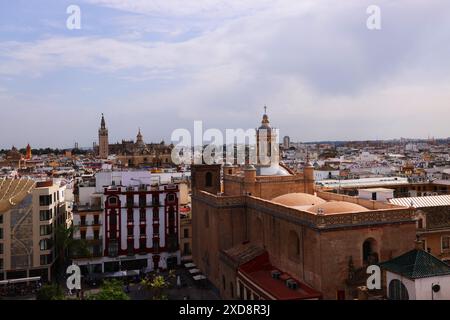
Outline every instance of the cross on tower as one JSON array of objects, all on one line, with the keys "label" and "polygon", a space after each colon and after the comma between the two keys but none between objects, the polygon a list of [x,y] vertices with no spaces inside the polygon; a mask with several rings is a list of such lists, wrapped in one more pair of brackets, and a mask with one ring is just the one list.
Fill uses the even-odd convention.
[{"label": "cross on tower", "polygon": [[264,113],[267,114],[267,106],[264,106]]}]

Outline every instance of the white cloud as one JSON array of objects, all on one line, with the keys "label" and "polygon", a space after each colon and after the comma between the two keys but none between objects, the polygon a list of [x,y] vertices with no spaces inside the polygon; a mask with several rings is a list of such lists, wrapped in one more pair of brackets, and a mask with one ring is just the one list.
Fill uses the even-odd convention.
[{"label": "white cloud", "polygon": [[295,3],[298,1],[286,0],[194,0],[154,0],[150,1],[146,0],[86,0],[87,2],[129,12],[149,15],[176,16],[192,16],[210,19],[225,18],[230,18],[249,14],[257,11],[276,7],[283,4]]},{"label": "white cloud", "polygon": [[[173,42],[166,38],[156,41],[144,41],[141,33],[131,37],[86,36],[82,37],[49,37],[27,42],[0,42],[0,75],[47,77],[48,73],[71,68],[103,74],[128,81],[132,87],[136,80],[148,85],[148,89],[112,100],[99,97],[110,120],[110,133],[116,132],[117,138],[126,137],[125,130],[133,133],[140,124],[150,137],[170,136],[172,128],[189,126],[195,119],[203,119],[209,127],[241,127],[256,126],[264,104],[268,104],[272,122],[285,133],[301,140],[359,138],[378,138],[398,136],[425,136],[429,131],[436,136],[448,136],[446,120],[450,117],[448,102],[450,65],[447,61],[450,49],[447,39],[450,31],[442,1],[429,1],[427,10],[421,2],[396,1],[393,6],[382,0],[383,28],[376,34],[365,28],[366,2],[349,1],[338,8],[326,5],[331,1],[279,1],[275,2],[199,1],[144,1],[88,0],[93,3],[127,11],[115,21],[129,30],[140,30],[132,25],[149,27],[142,32],[159,32],[176,36],[192,30],[192,24],[176,17],[193,16],[215,22],[207,27],[201,22],[193,28],[200,32]],[[99,109],[94,107],[82,114],[70,114],[73,121],[97,116]],[[157,22],[145,24],[146,16],[167,16],[173,25]],[[94,120],[92,133],[75,131],[91,143],[97,125]],[[129,12],[139,13],[137,23]],[[156,82],[158,89],[152,90]]]}]

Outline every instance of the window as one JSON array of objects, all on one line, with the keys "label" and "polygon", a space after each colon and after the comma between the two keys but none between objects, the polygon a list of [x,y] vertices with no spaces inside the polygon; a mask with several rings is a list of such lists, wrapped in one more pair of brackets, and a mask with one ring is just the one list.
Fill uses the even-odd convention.
[{"label": "window", "polygon": [[377,243],[376,239],[370,238],[366,240],[365,240],[362,247],[363,257],[363,263],[369,265],[374,264],[378,262]]},{"label": "window", "polygon": [[3,269],[3,259],[0,259],[0,270]]},{"label": "window", "polygon": [[140,226],[140,233],[141,237],[143,234],[145,237],[146,233],[146,227],[144,226]]},{"label": "window", "polygon": [[40,206],[48,206],[52,204],[52,195],[41,195],[39,198],[39,202]]},{"label": "window", "polygon": [[145,209],[141,210],[140,211],[140,221],[145,221],[146,219],[146,214]]},{"label": "window", "polygon": [[116,212],[114,211],[112,211],[110,215],[110,225],[116,225],[117,223],[117,219]]},{"label": "window", "polygon": [[4,252],[4,250],[3,243],[0,243],[0,254],[3,254]]},{"label": "window", "polygon": [[175,194],[168,194],[167,199],[168,202],[171,203],[175,202],[176,199]]},{"label": "window", "polygon": [[85,224],[86,226],[86,216],[80,216],[80,225],[84,226]]},{"label": "window", "polygon": [[97,214],[98,215],[94,215],[94,225],[99,225],[99,215]]},{"label": "window", "polygon": [[154,250],[159,250],[159,240],[157,239],[153,239],[153,246]]},{"label": "window", "polygon": [[40,243],[40,250],[42,251],[51,249],[51,240],[49,239],[41,239],[39,245]]},{"label": "window", "polygon": [[226,282],[224,274],[222,277],[222,285],[224,291],[226,288]]},{"label": "window", "polygon": [[134,241],[131,239],[130,238],[127,242],[127,251],[128,255],[133,255],[134,251]]},{"label": "window", "polygon": [[128,238],[129,237],[133,237],[133,227],[131,226],[130,225],[127,229]]},{"label": "window", "polygon": [[127,195],[127,207],[132,207],[134,206],[133,195]]},{"label": "window", "polygon": [[40,226],[40,236],[44,236],[49,235],[52,233],[52,226],[50,225],[44,225]]},{"label": "window", "polygon": [[114,257],[118,255],[118,245],[117,241],[110,241],[109,245],[109,249],[108,250],[109,256],[110,256]]},{"label": "window", "polygon": [[189,243],[185,242],[187,243],[184,243],[183,247],[183,251],[185,255],[189,255],[191,253],[190,251],[190,247]]},{"label": "window", "polygon": [[51,255],[41,255],[40,258],[40,263],[41,265],[45,265],[50,264],[51,260]]},{"label": "window", "polygon": [[212,187],[212,174],[211,172],[207,172],[205,176],[205,186],[208,187]]},{"label": "window", "polygon": [[449,250],[450,248],[450,236],[442,236],[441,239],[441,245],[442,251],[447,250]]},{"label": "window", "polygon": [[140,239],[140,243],[139,241],[140,246],[140,250],[145,250],[146,248],[146,239]]},{"label": "window", "polygon": [[3,239],[3,228],[0,228],[0,240]]},{"label": "window", "polygon": [[132,210],[128,210],[127,215],[127,220],[128,222],[132,222],[134,221],[133,212]]},{"label": "window", "polygon": [[52,217],[52,209],[48,210],[40,210],[40,221],[46,221],[51,219]]},{"label": "window", "polygon": [[418,219],[417,224],[417,228],[419,229],[423,229],[423,219],[419,218],[421,219]]},{"label": "window", "polygon": [[97,240],[99,239],[99,230],[94,230],[94,239]]},{"label": "window", "polygon": [[101,250],[99,245],[94,245],[93,248],[93,255],[97,257],[101,255]]},{"label": "window", "polygon": [[152,197],[152,203],[154,206],[158,206],[159,204],[159,196],[158,194],[154,194]]},{"label": "window", "polygon": [[144,195],[140,195],[139,198],[139,206],[141,207],[145,207],[146,205],[146,198],[145,193]]},{"label": "window", "polygon": [[407,289],[403,283],[399,280],[397,279],[393,279],[389,284],[389,299],[394,300],[409,300],[409,297]]},{"label": "window", "polygon": [[3,214],[0,214],[0,224],[3,224]]},{"label": "window", "polygon": [[184,232],[184,238],[188,238],[189,236],[189,229],[185,228],[183,232]]},{"label": "window", "polygon": [[117,201],[117,197],[110,197],[108,200],[109,205],[116,205],[118,200]]},{"label": "window", "polygon": [[230,294],[231,298],[234,298],[234,287],[232,282],[230,282]]},{"label": "window", "polygon": [[87,231],[83,230],[81,231],[80,232],[80,238],[82,239],[86,239],[86,232]]}]

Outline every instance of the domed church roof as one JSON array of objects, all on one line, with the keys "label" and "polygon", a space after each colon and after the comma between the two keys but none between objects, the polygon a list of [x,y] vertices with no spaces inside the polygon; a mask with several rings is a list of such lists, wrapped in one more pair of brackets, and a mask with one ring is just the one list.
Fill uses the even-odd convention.
[{"label": "domed church roof", "polygon": [[354,203],[343,201],[329,201],[331,202],[327,202],[315,205],[306,210],[313,213],[319,213],[320,209],[322,214],[331,214],[349,212],[357,212],[368,211],[370,210],[360,205]]},{"label": "domed church roof", "polygon": [[293,207],[302,206],[312,206],[322,204],[326,202],[326,201],[316,196],[310,194],[302,193],[290,193],[288,194],[282,195],[274,198],[270,201],[277,203],[287,206]]}]

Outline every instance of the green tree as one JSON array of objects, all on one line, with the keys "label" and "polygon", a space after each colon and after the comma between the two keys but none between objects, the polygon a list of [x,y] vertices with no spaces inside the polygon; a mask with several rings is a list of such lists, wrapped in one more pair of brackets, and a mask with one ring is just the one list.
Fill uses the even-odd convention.
[{"label": "green tree", "polygon": [[54,284],[47,284],[43,285],[37,293],[36,298],[38,300],[64,300],[65,298],[64,293],[61,287],[57,284],[53,283]]},{"label": "green tree", "polygon": [[130,300],[129,296],[123,291],[123,282],[116,280],[106,280],[102,285],[98,293],[88,295],[86,299],[89,300]]},{"label": "green tree", "polygon": [[175,270],[171,270],[166,278],[160,274],[156,274],[150,278],[146,278],[141,281],[141,285],[146,289],[152,293],[154,300],[167,300],[168,298],[166,294],[165,295],[165,290],[170,287],[170,281],[176,277]]}]

